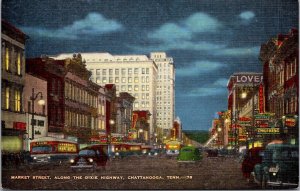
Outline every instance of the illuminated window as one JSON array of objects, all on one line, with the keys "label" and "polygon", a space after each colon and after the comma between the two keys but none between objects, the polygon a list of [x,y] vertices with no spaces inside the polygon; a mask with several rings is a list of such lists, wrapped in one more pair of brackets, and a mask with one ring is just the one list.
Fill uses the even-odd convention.
[{"label": "illuminated window", "polygon": [[10,67],[9,61],[10,62],[9,52],[9,48],[4,49],[6,50],[5,53],[5,67],[6,71],[9,71]]},{"label": "illuminated window", "polygon": [[132,83],[132,77],[128,77],[128,83]]},{"label": "illuminated window", "polygon": [[138,91],[139,90],[138,85],[135,85],[134,88],[135,91]]},{"label": "illuminated window", "polygon": [[122,77],[122,83],[126,83],[126,78],[124,77]]},{"label": "illuminated window", "polygon": [[16,90],[15,93],[15,111],[20,112],[21,108],[21,94],[19,90]]},{"label": "illuminated window", "polygon": [[132,86],[130,85],[128,85],[128,91],[132,91]]},{"label": "illuminated window", "polygon": [[17,74],[20,75],[21,75],[21,53],[19,52],[17,56]]},{"label": "illuminated window", "polygon": [[9,109],[10,107],[10,88],[8,87],[6,87],[5,94],[5,109]]},{"label": "illuminated window", "polygon": [[139,81],[138,77],[135,77],[134,80],[135,83],[138,83]]}]

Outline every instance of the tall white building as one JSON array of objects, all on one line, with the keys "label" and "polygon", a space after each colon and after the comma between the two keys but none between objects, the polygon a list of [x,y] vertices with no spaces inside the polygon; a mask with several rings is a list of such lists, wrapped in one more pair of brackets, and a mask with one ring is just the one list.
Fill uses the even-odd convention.
[{"label": "tall white building", "polygon": [[167,57],[166,52],[151,52],[150,55],[150,59],[154,61],[157,64],[158,68],[157,87],[156,92],[157,114],[156,113],[157,119],[157,125],[158,129],[162,129],[163,136],[168,136],[168,134],[173,127],[173,125],[175,114],[175,95],[174,97],[175,91],[175,68],[173,62],[173,57]]},{"label": "tall white building", "polygon": [[[91,71],[92,75],[91,80],[96,83],[100,85],[111,84],[116,84],[117,94],[118,96],[120,92],[127,92],[131,94],[135,99],[133,107],[134,110],[147,110],[151,113],[150,120],[150,136],[154,136],[154,130],[156,122],[157,111],[156,110],[156,95],[157,75],[158,69],[156,63],[145,55],[112,55],[108,53],[81,53],[82,59],[85,60],[87,69]],[[74,54],[61,54],[57,56],[51,58],[59,59],[71,58]]]}]

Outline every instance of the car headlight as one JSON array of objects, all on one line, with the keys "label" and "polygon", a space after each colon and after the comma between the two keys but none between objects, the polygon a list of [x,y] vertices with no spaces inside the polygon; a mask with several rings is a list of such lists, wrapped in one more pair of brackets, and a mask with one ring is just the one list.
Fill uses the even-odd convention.
[{"label": "car headlight", "polygon": [[157,153],[156,151],[154,154],[155,156],[159,154]]},{"label": "car headlight", "polygon": [[151,154],[152,153],[148,153],[149,157]]},{"label": "car headlight", "polygon": [[70,163],[74,163],[76,161],[74,159],[70,159]]},{"label": "car headlight", "polygon": [[49,156],[46,158],[50,159],[52,157]]},{"label": "car headlight", "polygon": [[179,150],[175,150],[175,153],[179,152],[177,151]]},{"label": "car headlight", "polygon": [[93,160],[94,159],[90,158],[88,159],[91,164],[93,161]]},{"label": "car headlight", "polygon": [[119,153],[117,152],[114,154],[117,156],[119,156]]},{"label": "car headlight", "polygon": [[34,160],[38,159],[36,158],[38,157],[33,157]]}]

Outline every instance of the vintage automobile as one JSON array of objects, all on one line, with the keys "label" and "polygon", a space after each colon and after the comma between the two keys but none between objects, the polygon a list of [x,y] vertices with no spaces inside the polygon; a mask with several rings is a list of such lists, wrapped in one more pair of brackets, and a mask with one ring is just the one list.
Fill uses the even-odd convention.
[{"label": "vintage automobile", "polygon": [[90,170],[93,172],[98,169],[102,167],[105,168],[108,158],[107,149],[108,149],[107,145],[93,145],[81,149],[78,154],[75,158],[70,160],[71,165],[71,169],[74,171],[81,170]]},{"label": "vintage automobile", "polygon": [[282,144],[272,144],[267,146],[265,150],[262,154],[263,158],[260,164],[255,165],[254,169],[251,175],[253,176],[255,182],[259,184],[262,188],[273,187],[285,187],[294,188],[298,187],[299,181],[299,149],[298,145]]},{"label": "vintage automobile", "polygon": [[241,169],[244,177],[248,179],[250,179],[250,175],[253,170],[254,166],[257,164],[262,162],[262,158],[261,153],[263,151],[263,147],[255,147],[246,151],[246,152],[241,165]]},{"label": "vintage automobile", "polygon": [[182,147],[177,158],[177,161],[180,167],[181,164],[191,163],[194,163],[199,162],[202,158],[202,154],[198,151],[200,150],[192,146],[184,146],[186,147]]}]

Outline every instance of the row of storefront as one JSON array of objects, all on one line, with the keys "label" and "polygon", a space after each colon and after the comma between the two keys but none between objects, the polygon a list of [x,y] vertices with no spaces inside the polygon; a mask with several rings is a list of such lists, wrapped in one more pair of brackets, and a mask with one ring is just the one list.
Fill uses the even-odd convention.
[{"label": "row of storefront", "polygon": [[262,146],[274,141],[283,142],[291,144],[298,144],[298,136],[299,128],[298,121],[299,115],[298,111],[299,85],[298,80],[299,76],[298,41],[298,30],[292,28],[287,35],[280,34],[262,45],[260,51],[260,59],[263,66],[263,73],[246,72],[234,73],[230,78],[227,85],[228,89],[228,111],[218,112],[218,116],[213,122],[211,131],[211,135],[217,135],[213,145],[217,147],[234,148],[239,148],[244,147],[248,148]]}]

